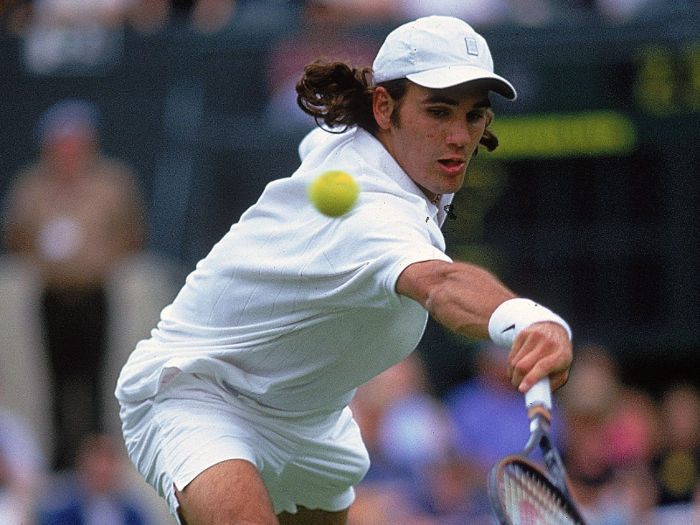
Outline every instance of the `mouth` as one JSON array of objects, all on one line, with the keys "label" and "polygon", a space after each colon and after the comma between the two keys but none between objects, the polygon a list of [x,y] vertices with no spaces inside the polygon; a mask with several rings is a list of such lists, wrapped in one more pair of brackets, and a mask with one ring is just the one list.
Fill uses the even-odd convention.
[{"label": "mouth", "polygon": [[465,160],[460,157],[451,157],[447,158],[439,159],[438,162],[444,172],[452,175],[457,174],[462,172],[466,164]]}]

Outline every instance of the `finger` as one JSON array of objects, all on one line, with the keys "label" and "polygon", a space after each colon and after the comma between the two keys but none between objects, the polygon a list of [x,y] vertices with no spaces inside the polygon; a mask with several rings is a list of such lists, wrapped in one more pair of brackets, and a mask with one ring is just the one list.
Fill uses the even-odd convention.
[{"label": "finger", "polygon": [[[530,374],[532,370],[547,352],[547,343],[546,339],[536,331],[523,331],[514,342],[513,347],[509,356],[509,371],[512,383],[515,388],[520,390],[522,381]],[[543,374],[540,379],[545,376]],[[529,384],[529,380],[525,385]]]},{"label": "finger", "polygon": [[523,330],[514,343],[509,359],[509,369],[514,387],[524,392],[545,376],[554,376],[554,386],[558,388],[565,382],[572,359],[572,350],[568,336],[559,329],[552,331],[552,326],[543,323]]},{"label": "finger", "polygon": [[542,326],[534,325],[522,331],[515,340],[509,356],[509,361],[513,368],[525,371],[534,366],[535,362],[541,358],[549,352],[554,352],[559,342],[556,338],[552,337],[548,331]]},{"label": "finger", "polygon": [[554,356],[549,356],[536,362],[536,364],[525,373],[523,375],[522,379],[517,387],[520,392],[525,393],[543,378],[549,376],[552,390],[555,390],[563,384],[568,376],[568,368],[561,370],[558,364],[558,359]]},{"label": "finger", "polygon": [[552,374],[550,374],[550,380],[552,391],[556,391],[559,388],[565,385],[568,380],[569,376],[569,369],[567,368],[566,370]]}]

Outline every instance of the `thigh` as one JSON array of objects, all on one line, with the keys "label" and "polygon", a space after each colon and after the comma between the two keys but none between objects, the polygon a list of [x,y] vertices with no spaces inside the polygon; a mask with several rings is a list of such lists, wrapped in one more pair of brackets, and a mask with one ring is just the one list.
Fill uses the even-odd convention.
[{"label": "thigh", "polygon": [[248,461],[235,459],[224,461],[209,468],[200,474],[181,491],[176,491],[176,496],[179,502],[179,512],[182,522],[186,525],[212,525],[222,523],[244,523],[254,525],[278,525],[271,502],[261,478],[255,466]]},{"label": "thigh", "polygon": [[299,506],[296,514],[285,512],[278,515],[280,525],[347,525],[348,509],[338,512],[331,512],[318,509],[310,510],[304,507]]},{"label": "thigh", "polygon": [[192,493],[201,482],[205,487],[207,479],[217,474],[223,463],[232,460],[244,460],[244,471],[254,466],[254,473],[247,477],[259,478],[258,470],[263,464],[259,451],[264,445],[250,422],[238,418],[232,406],[214,390],[194,376],[182,373],[170,381],[165,389],[152,398],[139,404],[123,404],[121,412],[125,440],[130,457],[139,471],[167,502],[173,516],[178,516],[179,501],[175,491],[182,493],[199,477],[203,475],[193,487]]}]

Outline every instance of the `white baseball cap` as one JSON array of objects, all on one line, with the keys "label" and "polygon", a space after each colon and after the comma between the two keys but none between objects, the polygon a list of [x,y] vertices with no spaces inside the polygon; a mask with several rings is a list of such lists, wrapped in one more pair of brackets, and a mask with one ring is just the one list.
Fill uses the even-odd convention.
[{"label": "white baseball cap", "polygon": [[494,72],[493,60],[485,39],[480,35],[467,23],[457,18],[448,16],[427,16],[405,24],[392,31],[384,41],[373,63],[373,74],[375,83],[404,78],[424,87],[432,89],[442,89],[477,80],[485,80],[489,89],[513,101],[517,95],[512,84]]}]

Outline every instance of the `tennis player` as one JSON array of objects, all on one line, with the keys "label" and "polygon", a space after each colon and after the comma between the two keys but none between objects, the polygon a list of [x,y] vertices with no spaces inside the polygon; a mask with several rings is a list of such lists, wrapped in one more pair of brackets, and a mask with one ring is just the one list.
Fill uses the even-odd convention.
[{"label": "tennis player", "polygon": [[[399,27],[388,36],[369,71],[337,63],[309,65],[298,87],[299,105],[335,134],[317,128],[299,145],[303,163],[291,177],[270,182],[260,198],[198,264],[148,340],[140,341],[121,373],[117,389],[128,453],[139,470],[166,500],[180,523],[190,525],[345,524],[356,485],[369,467],[368,455],[348,405],[356,388],[412,353],[420,340],[429,314],[447,327],[466,336],[491,339],[510,348],[509,367],[513,385],[523,391],[548,374],[555,389],[565,382],[573,355],[567,323],[547,308],[517,297],[488,271],[447,257],[441,228],[454,193],[461,188],[469,162],[481,144],[492,150],[498,141],[487,127],[491,121],[490,92],[512,99],[517,95],[510,82],[495,74],[487,42],[466,23],[451,17],[427,17]],[[322,216],[306,199],[307,186],[316,176],[330,169],[350,172],[363,188],[358,204],[350,213],[336,220]]]}]

